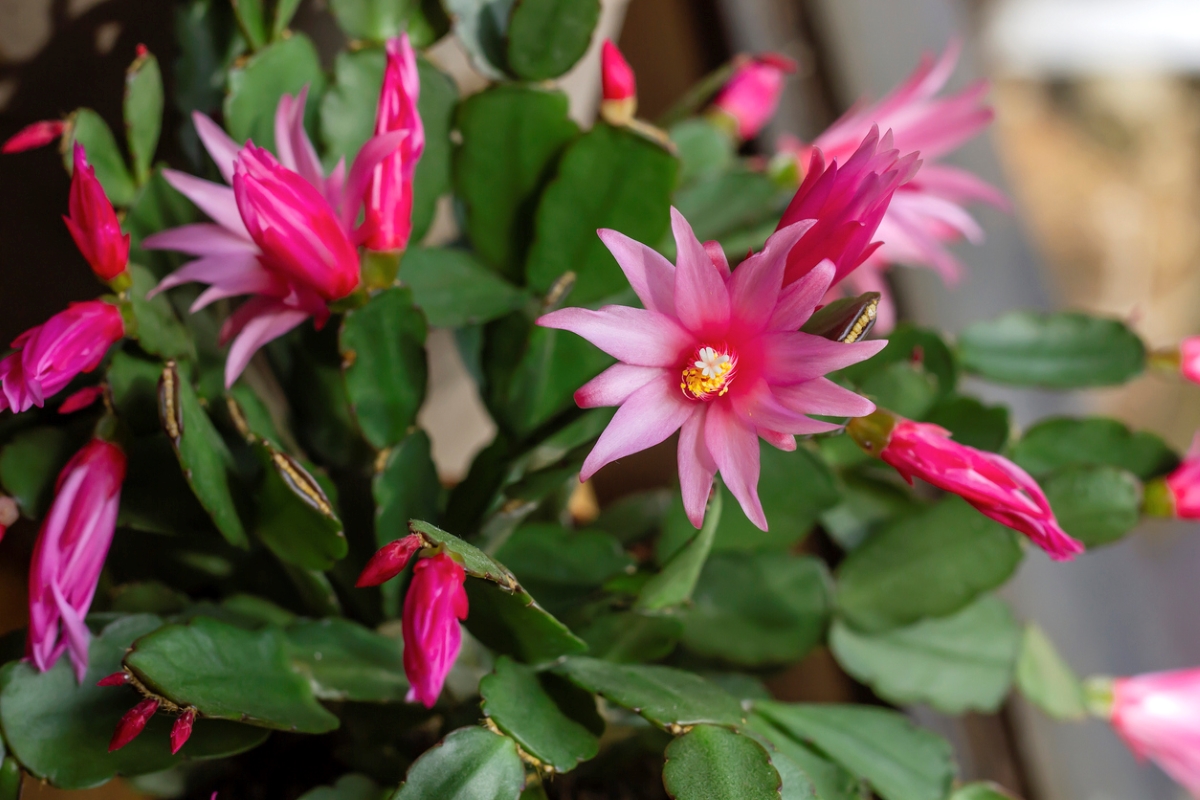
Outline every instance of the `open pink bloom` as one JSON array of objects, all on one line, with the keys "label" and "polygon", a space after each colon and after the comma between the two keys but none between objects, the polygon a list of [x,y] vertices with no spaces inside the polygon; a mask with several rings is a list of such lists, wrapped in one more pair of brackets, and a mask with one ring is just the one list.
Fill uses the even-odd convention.
[{"label": "open pink bloom", "polygon": [[81,682],[87,669],[90,634],[85,622],[115,530],[121,486],[125,476],[126,458],[119,446],[94,438],[71,459],[59,476],[54,501],[42,525],[33,553],[29,583],[30,619],[27,656],[41,672],[50,669],[64,652],[68,652],[77,678]]},{"label": "open pink bloom", "polygon": [[1149,758],[1195,797],[1200,798],[1200,669],[1194,668],[1119,678],[1114,681],[1111,724],[1139,759]]},{"label": "open pink bloom", "polygon": [[617,46],[610,39],[605,39],[602,46],[601,57],[602,99],[600,112],[603,119],[611,125],[627,125],[633,120],[637,106],[636,79],[633,70]]},{"label": "open pink bloom", "polygon": [[355,225],[367,184],[376,165],[396,148],[406,135],[401,131],[373,137],[363,146],[348,174],[342,161],[327,178],[303,125],[306,90],[297,97],[283,95],[276,110],[275,133],[278,160],[252,144],[242,149],[208,117],[198,113],[192,116],[201,139],[230,188],[172,170],[163,170],[166,180],[212,218],[213,222],[184,225],[146,238],[143,247],[173,250],[199,256],[160,282],[155,293],[193,281],[210,284],[191,306],[193,313],[219,299],[251,294],[222,325],[221,342],[233,341],[225,368],[226,385],[232,385],[257,350],[312,317],[319,327],[329,316],[327,302],[347,295],[358,285],[357,245],[366,233]]},{"label": "open pink bloom", "polygon": [[1055,560],[1069,560],[1084,550],[1084,546],[1061,529],[1042,490],[1024,470],[1003,457],[953,442],[948,431],[936,425],[911,421],[880,411],[870,417],[852,421],[848,431],[863,448],[893,467],[911,484],[914,476],[948,492],[957,494],[986,516],[1024,534]]},{"label": "open pink bloom", "polygon": [[787,227],[771,236],[763,251],[747,259],[732,273],[718,244],[702,245],[681,213],[671,210],[678,255],[676,267],[652,249],[612,230],[599,231],[645,308],[607,306],[597,311],[569,307],[541,317],[537,324],[578,334],[621,361],[579,389],[574,396],[579,407],[621,406],[583,465],[580,479],[586,480],[607,463],[660,443],[680,429],[678,460],[684,506],[693,525],[700,527],[715,474],[719,472],[751,521],[764,530],[768,527],[757,492],[760,465],[758,436],[784,450],[796,449],[794,436],[835,430],[839,426],[811,419],[806,415],[855,416],[871,413],[872,403],[822,377],[827,373],[871,357],[887,344],[881,341],[844,344],[798,331],[828,288],[835,268],[825,262],[785,289],[783,283],[787,254],[814,224],[810,221]]},{"label": "open pink bloom", "polygon": [[1009,202],[999,191],[963,169],[934,162],[979,133],[993,119],[993,110],[982,102],[989,86],[981,80],[956,95],[936,97],[952,75],[961,50],[959,42],[952,42],[937,61],[927,54],[907,81],[878,103],[856,105],[809,145],[791,137],[782,138],[779,149],[795,154],[803,171],[815,147],[827,158],[842,161],[850,157],[873,126],[893,132],[896,147],[906,152],[919,151],[924,164],[918,174],[899,188],[877,230],[882,246],[871,254],[867,266],[877,271],[896,263],[933,268],[949,283],[958,279],[964,268],[944,244],[964,238],[974,243],[982,242],[983,230],[962,206],[980,200],[1005,209]]},{"label": "open pink bloom", "polygon": [[1184,339],[1180,344],[1179,349],[1181,374],[1190,381],[1200,384],[1200,336],[1194,336]]},{"label": "open pink bloom", "polygon": [[402,620],[404,647],[403,659],[406,674],[411,686],[407,700],[420,702],[428,708],[435,706],[445,680],[456,659],[461,646],[461,631],[458,622],[468,617],[468,600],[464,588],[465,570],[446,553],[440,554],[419,560],[414,567],[413,576],[404,601]]},{"label": "open pink bloom", "polygon": [[20,152],[41,147],[46,145],[61,137],[65,128],[65,122],[61,120],[46,120],[30,124],[8,139],[0,148],[0,152],[7,154]]},{"label": "open pink bloom", "polygon": [[94,168],[87,163],[84,148],[77,141],[74,146],[74,166],[69,198],[69,214],[64,220],[75,242],[96,275],[104,281],[110,281],[125,271],[129,258],[130,235],[122,233],[120,223],[113,208],[95,174]]},{"label": "open pink bloom", "polygon": [[1172,515],[1177,518],[1200,520],[1200,432],[1194,437],[1190,450],[1181,464],[1169,475],[1164,480],[1170,498]]},{"label": "open pink bloom", "polygon": [[733,75],[713,100],[713,108],[729,116],[735,122],[738,137],[744,140],[753,138],[770,120],[776,112],[785,84],[786,76],[796,71],[796,62],[786,57],[772,52],[755,57],[736,69]]},{"label": "open pink bloom", "polygon": [[97,300],[70,304],[67,309],[55,315],[41,325],[27,330],[11,343],[15,351],[0,361],[0,411],[11,409],[15,412],[24,412],[34,405],[43,406],[45,399],[57,393],[79,374],[93,370],[100,364],[110,346],[124,336],[124,324],[119,309],[106,302]]},{"label": "open pink bloom", "polygon": [[827,165],[822,151],[814,149],[805,178],[781,218],[777,231],[805,220],[815,220],[815,223],[788,255],[784,283],[789,284],[806,275],[822,262],[829,261],[836,267],[831,285],[836,285],[862,264],[881,244],[872,241],[897,190],[915,174],[921,163],[916,152],[903,156],[893,146],[890,131],[881,138],[877,128],[871,128],[844,162],[832,161]]},{"label": "open pink bloom", "polygon": [[366,248],[377,251],[398,251],[406,249],[412,228],[413,180],[416,166],[422,155],[425,143],[424,129],[417,107],[420,85],[415,54],[406,33],[387,43],[387,62],[376,116],[375,135],[398,131],[407,134],[399,146],[373,170],[365,199]]}]

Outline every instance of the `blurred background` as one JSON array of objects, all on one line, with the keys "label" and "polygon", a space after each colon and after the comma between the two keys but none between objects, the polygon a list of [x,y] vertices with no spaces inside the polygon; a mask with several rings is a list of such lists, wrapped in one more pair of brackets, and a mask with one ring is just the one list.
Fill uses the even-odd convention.
[{"label": "blurred background", "polygon": [[[958,249],[969,271],[959,287],[948,289],[929,271],[898,269],[891,273],[903,318],[951,331],[1016,307],[1079,308],[1129,319],[1152,346],[1168,346],[1200,330],[1200,5],[1196,0],[606,0],[602,31],[618,40],[638,75],[640,116],[652,120],[701,77],[736,53],[777,50],[800,62],[775,122],[748,148],[770,154],[782,132],[810,140],[858,98],[877,98],[904,78],[924,51],[938,52],[956,35],[966,46],[952,90],[982,76],[990,79],[997,120],[989,132],[948,159],[1006,190],[1016,211],[976,210],[988,237],[983,246]],[[1118,674],[1200,665],[1200,616],[1191,611],[1200,597],[1200,536],[1187,526],[1160,523],[1066,566],[1031,552],[1008,595],[1019,615],[1039,621],[1079,672]],[[160,56],[171,93],[177,28],[189,24],[176,0],[0,0],[0,141],[33,120],[57,117],[85,104],[118,126],[124,71],[140,42]],[[1016,702],[999,715],[952,720],[918,707],[910,713],[954,740],[965,779],[992,778],[1033,800],[1174,800],[1187,796],[1152,767],[1140,765],[1104,724],[1061,725]],[[6,342],[71,301],[95,297],[97,287],[61,222],[69,182],[51,149],[0,158],[0,338]],[[1158,433],[1183,448],[1200,422],[1199,388],[1151,375],[1124,388],[1081,395],[979,390],[1013,404],[1018,425],[1055,413],[1102,412]],[[433,432],[436,458],[445,481],[457,480],[492,429],[450,341],[431,336],[432,386],[422,423]],[[870,697],[819,653],[771,683],[773,691],[789,701]],[[22,625],[28,538],[17,535],[0,545],[0,633]],[[599,501],[664,480],[673,450],[659,450],[602,473],[594,488]],[[596,48],[565,81],[577,119],[590,121],[598,98]],[[332,56],[341,38],[321,0],[305,0],[296,23]],[[442,41],[432,55],[468,92],[482,85],[453,41]],[[186,167],[191,139],[165,135],[159,158]],[[182,117],[168,105],[167,131],[181,131]],[[451,217],[435,230],[433,236],[453,235]],[[126,797],[133,789],[114,785],[101,792]],[[66,794],[31,786],[29,797]]]}]

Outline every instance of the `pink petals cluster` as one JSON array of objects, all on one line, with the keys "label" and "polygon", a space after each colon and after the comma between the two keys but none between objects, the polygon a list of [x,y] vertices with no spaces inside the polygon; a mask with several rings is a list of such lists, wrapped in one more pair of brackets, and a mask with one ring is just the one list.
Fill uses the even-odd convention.
[{"label": "pink petals cluster", "polygon": [[1147,483],[1145,487],[1145,511],[1154,516],[1166,516],[1181,519],[1200,520],[1200,432],[1193,439],[1192,445],[1180,465],[1167,476]]},{"label": "pink petals cluster", "polygon": [[82,680],[87,668],[90,634],[84,620],[90,607],[115,530],[121,488],[126,472],[126,457],[120,448],[107,441],[93,439],[79,451],[63,469],[56,485],[56,495],[43,523],[33,553],[29,583],[29,624],[27,656],[41,672],[50,669],[64,652],[68,653],[77,679]]},{"label": "pink petals cluster", "polygon": [[[409,702],[418,701],[430,709],[435,705],[461,647],[461,630],[458,622],[467,619],[469,608],[464,586],[466,574],[462,566],[445,552],[437,552],[416,562],[404,602],[402,616],[402,632],[404,643],[403,661],[410,688],[407,698]],[[406,566],[411,558],[427,544],[420,535],[411,534],[382,547],[370,560],[357,581],[359,587],[379,585],[397,576]]]},{"label": "pink petals cluster", "polygon": [[59,392],[79,374],[95,369],[103,359],[109,347],[124,336],[125,328],[121,313],[115,306],[105,301],[96,300],[72,304],[42,324],[26,331],[11,343],[15,351],[0,361],[0,411],[10,409],[17,413],[25,411],[35,405],[41,407],[47,398]]},{"label": "pink petals cluster", "polygon": [[73,239],[96,275],[104,281],[112,281],[125,271],[129,260],[130,235],[122,233],[120,223],[113,208],[95,174],[94,168],[87,163],[84,148],[76,141],[73,152],[73,173],[69,198],[69,215],[63,217]]},{"label": "pink petals cluster", "polygon": [[732,271],[717,243],[701,244],[684,218],[672,208],[672,222],[678,254],[675,266],[652,249],[613,230],[599,232],[645,307],[606,306],[598,311],[570,307],[543,316],[537,324],[574,332],[620,361],[577,391],[575,397],[579,407],[621,406],[583,465],[580,478],[585,481],[606,464],[659,443],[680,430],[678,462],[685,508],[692,523],[700,527],[715,474],[719,472],[751,521],[765,531],[767,523],[757,492],[760,465],[758,437],[786,451],[796,448],[794,436],[836,430],[837,425],[812,419],[806,415],[857,416],[871,412],[873,404],[823,378],[826,373],[869,358],[883,348],[884,342],[845,344],[798,332],[834,279],[835,267],[826,261],[784,288],[784,277],[790,251],[805,245],[812,221],[792,225],[772,235],[764,249]]},{"label": "pink petals cluster", "polygon": [[851,421],[846,430],[865,450],[896,469],[909,484],[916,477],[946,491],[959,495],[984,515],[1022,533],[1055,560],[1069,560],[1084,550],[1084,546],[1061,529],[1044,494],[1032,477],[1008,459],[954,442],[949,431],[936,425],[910,421],[880,410],[868,417]]},{"label": "pink petals cluster", "polygon": [[736,68],[733,75],[713,100],[712,109],[732,121],[738,138],[745,140],[755,137],[775,114],[783,91],[787,75],[796,72],[796,63],[787,57],[774,53],[756,55]]},{"label": "pink petals cluster", "polygon": [[[214,222],[187,225],[147,237],[144,247],[175,250],[199,257],[160,282],[156,293],[191,281],[210,284],[191,306],[194,312],[221,298],[251,295],[223,324],[221,342],[233,341],[225,369],[226,385],[232,385],[257,350],[312,317],[319,328],[329,318],[328,302],[346,297],[359,286],[358,244],[392,247],[407,239],[410,228],[412,171],[423,147],[423,134],[415,108],[417,79],[415,60],[405,37],[389,46],[389,63],[376,134],[362,147],[348,173],[342,161],[327,178],[303,125],[306,91],[295,98],[284,94],[276,110],[275,135],[278,159],[252,142],[241,148],[211,120],[198,112],[193,118],[202,141],[231,188],[168,169],[163,177],[207,214]],[[365,198],[369,198],[366,223],[355,226]]]},{"label": "pink petals cluster", "polygon": [[1151,759],[1195,797],[1200,797],[1200,668],[1146,674],[1116,679],[1112,686],[1111,724],[1139,759]]}]

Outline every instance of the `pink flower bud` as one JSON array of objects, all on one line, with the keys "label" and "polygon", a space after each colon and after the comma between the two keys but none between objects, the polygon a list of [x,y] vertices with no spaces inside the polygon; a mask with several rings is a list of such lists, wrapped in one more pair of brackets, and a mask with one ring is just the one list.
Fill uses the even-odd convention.
[{"label": "pink flower bud", "polygon": [[784,86],[786,75],[796,72],[796,62],[779,54],[769,53],[756,57],[738,68],[714,100],[713,107],[734,120],[739,138],[746,140],[755,137],[775,114]]},{"label": "pink flower bud", "polygon": [[3,539],[8,527],[14,524],[19,518],[19,510],[17,505],[13,498],[4,495],[0,495],[0,540]]},{"label": "pink flower bud", "polygon": [[130,674],[122,670],[105,677],[98,681],[96,685],[102,687],[117,687],[126,685],[131,682]]},{"label": "pink flower bud", "polygon": [[158,701],[153,699],[145,699],[139,703],[121,718],[110,742],[108,750],[110,753],[120,749],[132,742],[144,729],[148,722],[158,709]]},{"label": "pink flower bud", "polygon": [[382,547],[372,556],[358,579],[356,586],[360,588],[379,585],[397,576],[406,566],[411,557],[425,544],[419,535],[411,534]]},{"label": "pink flower bud", "polygon": [[102,385],[83,388],[67,397],[58,408],[58,414],[63,415],[70,414],[89,407],[102,396],[104,391]]},{"label": "pink flower bud", "polygon": [[115,212],[95,174],[94,168],[87,163],[83,146],[76,142],[74,146],[74,167],[69,198],[69,214],[64,220],[75,242],[96,275],[103,280],[110,281],[125,271],[129,256],[130,234],[123,234]]},{"label": "pink flower bud", "polygon": [[1061,529],[1042,490],[1027,473],[1007,459],[954,442],[947,430],[932,424],[915,422],[894,416],[885,411],[877,411],[869,416],[852,420],[846,430],[863,448],[892,466],[910,483],[917,477],[945,491],[957,494],[986,516],[1024,534],[1056,560],[1069,560],[1084,550],[1084,546]]},{"label": "pink flower bud", "polygon": [[424,128],[417,107],[420,84],[415,54],[405,33],[387,43],[387,63],[377,111],[375,130],[376,136],[399,130],[407,134],[396,149],[375,167],[365,194],[365,242],[368,249],[378,251],[398,251],[406,249],[412,227],[413,176],[425,144]]},{"label": "pink flower bud", "polygon": [[[1161,481],[1166,489],[1167,508],[1162,510],[1166,515],[1181,519],[1200,520],[1200,432],[1193,439],[1190,450],[1180,465]],[[1148,500],[1154,492],[1153,488],[1159,481],[1154,481],[1146,485]]]},{"label": "pink flower bud", "polygon": [[74,456],[59,475],[55,498],[44,520],[34,548],[29,575],[29,629],[27,643],[27,656],[39,671],[49,670],[64,652],[68,652],[78,680],[82,681],[88,664],[90,635],[85,622],[115,530],[121,487],[126,471],[126,456],[115,444],[94,438]]},{"label": "pink flower bud", "polygon": [[119,309],[103,300],[74,303],[39,326],[29,329],[11,343],[17,351],[0,360],[0,411],[11,409],[18,414],[35,405],[42,407],[46,399],[60,391],[79,374],[95,369],[103,359],[109,347],[124,336],[124,324]]},{"label": "pink flower bud", "polygon": [[1179,345],[1180,363],[1180,370],[1183,376],[1190,381],[1200,384],[1200,336],[1195,336],[1184,339]]},{"label": "pink flower bud", "polygon": [[613,125],[626,125],[633,120],[637,105],[635,74],[621,52],[611,40],[606,39],[602,46],[601,58],[602,78],[602,92],[601,115],[606,122]]},{"label": "pink flower bud", "polygon": [[33,123],[21,130],[5,142],[0,148],[0,152],[7,154],[15,153],[37,148],[44,146],[61,137],[65,129],[65,122],[61,120],[46,120]]},{"label": "pink flower bud", "polygon": [[457,657],[461,644],[460,620],[467,619],[468,601],[464,588],[465,570],[446,553],[441,554],[418,561],[414,568],[413,578],[405,598],[402,619],[405,671],[411,686],[407,699],[411,702],[417,700],[430,709],[436,704],[445,680]]},{"label": "pink flower bud", "polygon": [[1113,697],[1110,720],[1116,731],[1139,759],[1151,759],[1176,781],[1188,789],[1192,795],[1200,797],[1200,669],[1195,668],[1119,678],[1113,682]]},{"label": "pink flower bud", "polygon": [[178,717],[173,726],[170,735],[170,747],[172,755],[178,753],[190,737],[196,717],[196,711],[193,709],[187,709],[182,715]]},{"label": "pink flower bud", "polygon": [[249,144],[238,154],[233,177],[233,187],[238,209],[249,234],[261,252],[262,264],[270,271],[313,290],[326,300],[341,299],[355,290],[359,280],[359,264],[357,251],[327,199],[310,183],[295,172],[284,167],[265,149]]}]

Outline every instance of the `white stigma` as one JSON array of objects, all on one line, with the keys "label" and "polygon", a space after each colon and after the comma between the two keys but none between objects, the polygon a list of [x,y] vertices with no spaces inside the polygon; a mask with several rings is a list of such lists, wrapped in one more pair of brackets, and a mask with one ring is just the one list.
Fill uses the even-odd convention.
[{"label": "white stigma", "polygon": [[702,347],[698,353],[699,359],[694,362],[694,366],[699,369],[705,378],[714,379],[724,374],[725,368],[732,360],[728,354],[719,354],[711,347]]}]

